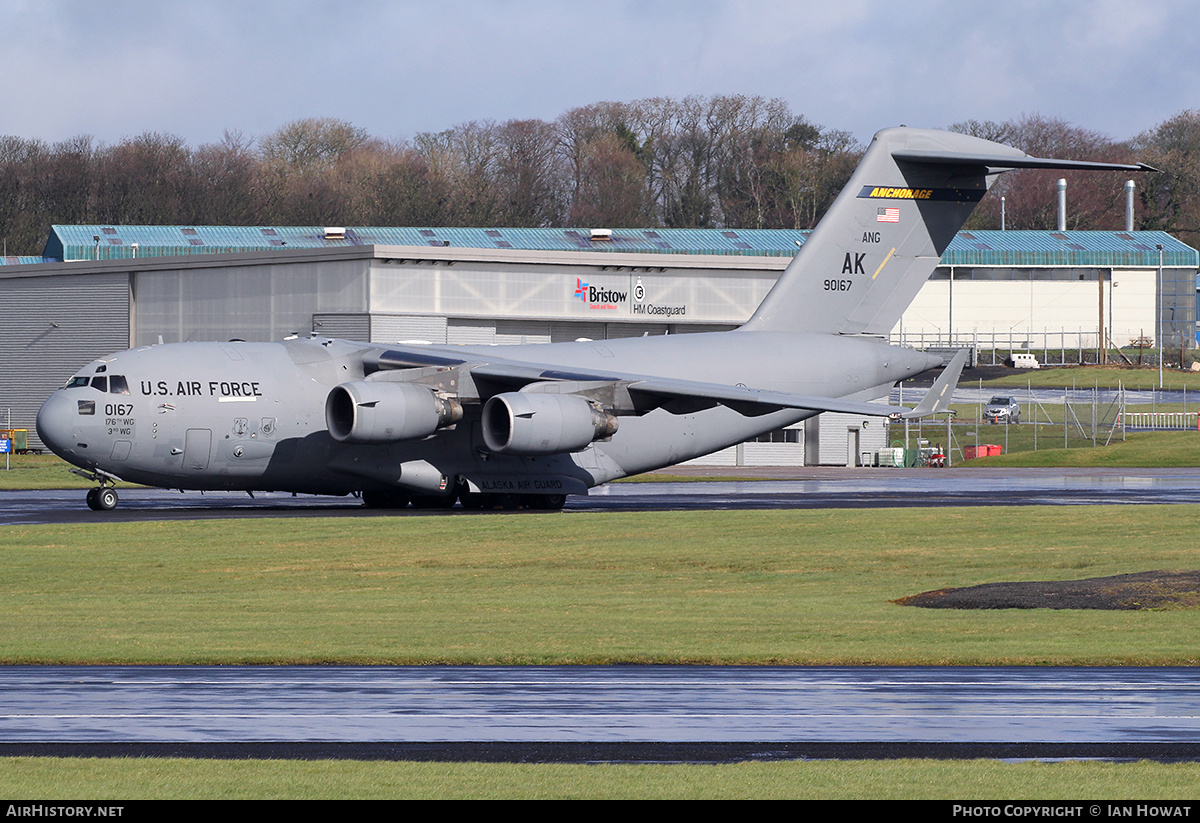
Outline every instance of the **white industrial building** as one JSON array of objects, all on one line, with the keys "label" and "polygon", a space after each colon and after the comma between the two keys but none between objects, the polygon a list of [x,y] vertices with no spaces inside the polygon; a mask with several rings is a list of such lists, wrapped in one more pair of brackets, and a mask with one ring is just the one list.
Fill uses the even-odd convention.
[{"label": "white industrial building", "polygon": [[[493,229],[55,226],[43,258],[9,258],[0,269],[0,297],[8,318],[0,343],[0,410],[11,407],[14,426],[31,429],[40,402],[86,362],[121,348],[187,340],[271,340],[309,332],[364,341],[493,344],[566,341],[731,329],[748,319],[808,235],[800,231]],[[1001,336],[1004,346],[1033,346],[1048,333],[1111,339],[1147,334],[1167,305],[1175,334],[1194,340],[1197,252],[1164,234],[1155,232],[962,232],[893,334],[911,344],[957,345]],[[707,459],[732,465],[818,463],[843,465],[889,444],[883,421],[827,414],[794,431],[780,432]],[[1159,289],[1158,244],[1164,247],[1163,287]]]},{"label": "white industrial building", "polygon": [[980,349],[1091,349],[1127,346],[1139,339],[1159,341],[1176,352],[1182,343],[1191,348],[1195,342],[1196,251],[1161,232],[1121,232],[961,231],[941,259],[941,264],[905,313],[892,337],[904,336],[904,343],[919,346],[941,339],[943,346],[976,344]]}]

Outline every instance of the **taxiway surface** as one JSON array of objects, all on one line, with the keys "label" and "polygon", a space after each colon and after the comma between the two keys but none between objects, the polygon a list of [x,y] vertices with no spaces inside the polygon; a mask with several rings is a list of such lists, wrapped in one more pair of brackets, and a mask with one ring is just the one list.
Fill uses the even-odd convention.
[{"label": "taxiway surface", "polygon": [[[567,511],[623,510],[628,511],[700,509],[863,508],[930,506],[1149,504],[1183,504],[1200,502],[1200,469],[884,469],[794,468],[769,469],[700,467],[672,470],[672,474],[729,477],[716,481],[611,483],[568,499]],[[134,488],[120,490],[121,506],[112,512],[93,512],[85,506],[83,490],[10,491],[0,497],[0,525],[258,517],[479,515],[456,508],[446,513],[432,510],[369,510],[353,497],[294,496],[286,493],[257,493],[253,499],[243,492],[186,492]]]},{"label": "taxiway surface", "polygon": [[103,754],[191,756],[564,761],[710,761],[812,757],[1074,757],[1200,759],[1200,679],[1188,668],[800,667],[611,666],[590,667],[23,667],[0,669],[0,754]]}]

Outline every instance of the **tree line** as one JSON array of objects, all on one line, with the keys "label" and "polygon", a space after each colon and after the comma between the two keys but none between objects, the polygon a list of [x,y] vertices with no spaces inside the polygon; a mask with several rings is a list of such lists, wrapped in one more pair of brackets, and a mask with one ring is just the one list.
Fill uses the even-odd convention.
[{"label": "tree line", "polygon": [[[397,141],[382,140],[345,121],[331,118],[300,119],[256,140],[228,131],[220,143],[191,147],[179,136],[148,132],[108,146],[84,135],[56,144],[14,136],[0,136],[0,231],[9,255],[39,255],[51,224],[442,226],[549,227],[812,228],[846,182],[865,149],[848,132],[822,127],[793,112],[783,100],[741,95],[597,103],[572,109],[550,122],[541,120],[475,121]],[[1200,242],[1200,111],[1184,111],[1146,133],[1121,141],[1040,114],[1012,120],[956,123],[950,129],[1012,144],[1033,155],[1147,163],[1162,171],[1137,176],[1137,228],[1166,230],[1195,246]],[[1020,171],[1005,175],[971,220],[972,228],[1000,228],[1000,195],[1004,196],[1007,229],[1055,227],[1055,179],[1068,176],[1068,229],[1118,229],[1124,226],[1124,177],[1109,173]]]}]

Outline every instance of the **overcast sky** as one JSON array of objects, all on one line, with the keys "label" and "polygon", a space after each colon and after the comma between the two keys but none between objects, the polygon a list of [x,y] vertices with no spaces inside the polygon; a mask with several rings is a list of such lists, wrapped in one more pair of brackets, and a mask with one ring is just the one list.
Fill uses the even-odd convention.
[{"label": "overcast sky", "polygon": [[863,142],[884,125],[941,127],[967,119],[1005,120],[1037,112],[1125,140],[1188,108],[1200,108],[1200,12],[1192,0],[1093,0],[964,2],[960,0],[825,0],[653,0],[590,2],[531,0],[260,2],[253,0],[136,1],[0,0],[0,133],[56,141],[86,133],[108,144],[148,131],[178,134],[193,145],[219,141],[227,128],[256,139],[297,118],[334,117],[349,121],[379,138],[400,139],[474,120],[553,119],[571,108],[605,100],[742,94],[784,99],[795,112],[824,127],[848,130]]}]

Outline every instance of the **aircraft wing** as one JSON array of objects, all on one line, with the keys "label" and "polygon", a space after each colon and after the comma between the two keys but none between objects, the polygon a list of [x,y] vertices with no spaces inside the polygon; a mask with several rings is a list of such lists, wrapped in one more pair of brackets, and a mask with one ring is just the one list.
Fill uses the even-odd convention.
[{"label": "aircraft wing", "polygon": [[[477,386],[492,386],[505,391],[518,390],[605,396],[619,412],[641,414],[658,407],[681,415],[722,404],[746,416],[758,416],[785,409],[792,409],[898,418],[909,418],[946,411],[942,408],[920,406],[915,409],[816,395],[807,395],[716,383],[603,371],[579,370],[492,357],[478,360],[442,349],[407,348],[389,349],[367,359],[368,370],[460,367],[469,372]],[[940,398],[956,385],[965,355],[965,350],[936,382],[929,395]]]},{"label": "aircraft wing", "polygon": [[[659,407],[677,413],[689,413],[717,405],[725,405],[746,416],[758,416],[788,408],[824,412],[838,412],[876,416],[895,416],[907,410],[902,408],[830,397],[805,395],[702,382],[632,375],[607,375],[545,370],[529,382],[560,381],[589,384],[596,383],[611,384],[623,393],[627,392],[634,409],[647,411]],[[472,374],[485,377],[511,377],[513,372],[503,366],[489,364],[472,370]]]}]

